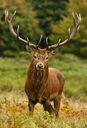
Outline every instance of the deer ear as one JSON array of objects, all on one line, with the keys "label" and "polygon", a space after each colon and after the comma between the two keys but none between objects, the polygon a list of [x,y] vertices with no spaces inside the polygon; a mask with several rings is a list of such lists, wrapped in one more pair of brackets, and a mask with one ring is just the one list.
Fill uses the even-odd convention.
[{"label": "deer ear", "polygon": [[25,45],[27,51],[30,52],[30,53],[35,51],[36,49],[37,48],[31,47],[30,47],[27,45]]}]

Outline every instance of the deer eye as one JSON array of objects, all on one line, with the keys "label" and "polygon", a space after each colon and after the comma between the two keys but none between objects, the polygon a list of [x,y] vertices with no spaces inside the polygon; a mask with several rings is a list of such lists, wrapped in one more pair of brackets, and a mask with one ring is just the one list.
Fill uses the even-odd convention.
[{"label": "deer eye", "polygon": [[47,60],[48,60],[48,57],[44,58]]},{"label": "deer eye", "polygon": [[35,58],[33,59],[37,59],[37,56],[36,55],[32,56]]}]

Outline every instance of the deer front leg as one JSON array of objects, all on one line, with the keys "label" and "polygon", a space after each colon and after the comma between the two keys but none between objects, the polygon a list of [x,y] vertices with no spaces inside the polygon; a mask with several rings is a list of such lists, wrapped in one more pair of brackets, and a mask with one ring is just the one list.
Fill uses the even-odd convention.
[{"label": "deer front leg", "polygon": [[35,104],[31,101],[28,99],[28,105],[29,111],[33,112],[34,110],[34,106]]},{"label": "deer front leg", "polygon": [[61,99],[61,95],[58,95],[54,100],[54,108],[55,114],[58,118],[59,115],[59,112]]},{"label": "deer front leg", "polygon": [[46,101],[43,105],[45,111],[48,111],[50,114],[55,112],[54,111],[54,110],[50,102],[51,101]]}]

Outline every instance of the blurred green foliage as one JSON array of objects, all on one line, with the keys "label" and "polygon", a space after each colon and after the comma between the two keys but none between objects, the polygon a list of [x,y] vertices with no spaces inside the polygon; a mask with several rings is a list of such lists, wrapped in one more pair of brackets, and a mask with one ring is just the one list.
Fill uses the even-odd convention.
[{"label": "blurred green foliage", "polygon": [[18,25],[20,25],[20,35],[24,38],[26,39],[27,37],[34,42],[37,41],[40,34],[41,33],[42,33],[40,29],[39,28],[39,21],[36,17],[36,13],[37,12],[33,11],[33,8],[31,4],[26,3],[26,0],[11,0],[13,1],[3,0],[5,1],[0,1],[0,20],[1,18],[0,23],[0,53],[1,55],[4,50],[10,50],[15,51],[15,50],[17,51],[24,50],[24,47],[21,42],[18,42],[17,39],[16,39],[9,33],[8,28],[8,27],[4,21],[4,10],[7,9],[8,9],[10,14],[9,13],[10,17],[14,12],[16,9],[17,11],[17,13],[14,20],[15,20],[13,24],[14,26],[15,32],[16,30]]},{"label": "blurred green foliage", "polygon": [[[8,27],[4,21],[4,10],[7,9],[8,9],[11,16],[15,9],[17,12],[14,23],[13,24],[16,31],[17,25],[20,25],[20,35],[24,38],[26,39],[27,35],[29,38],[31,43],[32,42],[37,43],[41,34],[43,34],[45,38],[45,36],[49,36],[49,44],[51,44],[56,43],[59,38],[60,38],[63,40],[67,38],[68,32],[68,27],[72,26],[72,12],[74,12],[81,13],[82,17],[82,21],[80,30],[79,31],[75,37],[73,38],[69,44],[59,49],[61,53],[72,53],[77,55],[83,58],[87,58],[87,12],[87,0],[79,0],[81,1],[75,0],[61,0],[63,1],[57,0],[34,0],[36,1],[30,0],[0,0],[0,55],[5,55],[6,55],[6,50],[7,51],[19,52],[21,50],[25,50],[25,48],[23,44],[16,39],[9,33],[8,28]],[[11,53],[9,52],[7,52],[7,53]]]},{"label": "blurred green foliage", "polygon": [[52,31],[51,30],[51,26],[52,22],[54,25],[57,21],[58,23],[60,19],[62,19],[61,15],[65,15],[66,13],[66,11],[64,11],[68,0],[61,0],[63,1],[59,0],[49,0],[51,1],[47,0],[36,0],[34,1],[32,0],[26,0],[30,2],[31,1],[32,4],[35,10],[36,12],[37,10],[37,16],[40,22],[40,27],[44,32],[45,36],[49,36],[50,35]]},{"label": "blurred green foliage", "polygon": [[63,19],[61,21],[51,25],[52,31],[51,35],[50,36],[51,40],[57,42],[55,41],[59,38],[58,37],[62,39],[66,39],[64,38],[68,37],[68,28],[71,27],[72,29],[73,25],[72,27],[73,22],[72,22],[73,20],[72,15],[73,11],[74,13],[78,13],[79,14],[80,12],[82,19],[81,26],[79,31],[71,41],[71,45],[69,42],[69,45],[65,46],[61,49],[59,50],[63,52],[63,53],[68,52],[70,52],[80,56],[84,58],[87,58],[87,12],[86,14],[87,10],[87,0],[79,0],[81,1],[75,0],[69,0],[69,2],[66,7],[67,9],[67,16],[62,16]]}]

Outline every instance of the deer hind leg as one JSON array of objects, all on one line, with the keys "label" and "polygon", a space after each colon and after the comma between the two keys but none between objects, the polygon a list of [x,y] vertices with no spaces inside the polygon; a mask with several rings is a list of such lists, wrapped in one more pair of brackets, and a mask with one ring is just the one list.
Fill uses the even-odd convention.
[{"label": "deer hind leg", "polygon": [[61,99],[61,95],[58,95],[54,100],[54,108],[55,114],[58,118],[59,115],[59,112]]},{"label": "deer hind leg", "polygon": [[45,111],[48,111],[50,114],[55,112],[54,111],[54,110],[50,102],[51,101],[46,101],[43,105]]}]

